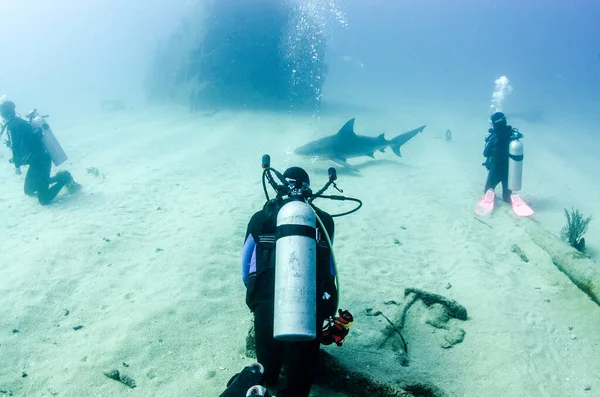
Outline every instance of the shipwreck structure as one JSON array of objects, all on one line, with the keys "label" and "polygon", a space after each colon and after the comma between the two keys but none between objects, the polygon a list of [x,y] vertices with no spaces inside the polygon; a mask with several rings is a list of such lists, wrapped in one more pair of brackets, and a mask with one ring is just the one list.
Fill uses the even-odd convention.
[{"label": "shipwreck structure", "polygon": [[295,0],[214,0],[199,2],[169,37],[157,46],[146,80],[145,90],[148,99],[153,102],[186,104],[192,110],[217,107],[221,108],[294,107],[298,108],[314,106],[319,101],[327,70],[325,61],[326,37],[318,10]]}]

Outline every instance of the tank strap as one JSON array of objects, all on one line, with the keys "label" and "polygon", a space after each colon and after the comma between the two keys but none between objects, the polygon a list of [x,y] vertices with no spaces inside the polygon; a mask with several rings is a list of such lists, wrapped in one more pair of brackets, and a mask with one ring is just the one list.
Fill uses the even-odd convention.
[{"label": "tank strap", "polygon": [[317,228],[313,227],[304,225],[283,225],[277,227],[275,236],[276,240],[284,237],[293,236],[301,236],[308,237],[312,239],[318,240]]},{"label": "tank strap", "polygon": [[523,155],[519,155],[519,156],[509,154],[509,157],[514,160],[517,161],[523,161],[523,157],[524,157]]}]

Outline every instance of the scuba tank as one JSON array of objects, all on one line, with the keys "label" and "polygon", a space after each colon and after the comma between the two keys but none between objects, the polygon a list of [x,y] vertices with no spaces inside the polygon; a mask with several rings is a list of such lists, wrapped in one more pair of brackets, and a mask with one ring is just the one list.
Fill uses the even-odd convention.
[{"label": "scuba tank", "polygon": [[[4,119],[0,117],[0,138],[1,138],[5,131],[7,126],[7,124]],[[8,99],[6,94],[2,94],[4,95],[0,96],[0,105]]]},{"label": "scuba tank", "polygon": [[55,166],[58,166],[67,160],[67,156],[52,131],[45,118],[39,115],[36,110],[31,111],[27,116],[33,129],[41,131],[43,145],[50,156]]},{"label": "scuba tank", "polygon": [[523,145],[518,135],[517,138],[511,141],[509,145],[509,153],[508,176],[508,189],[514,192],[521,190],[522,184],[523,156]]},{"label": "scuba tank", "polygon": [[314,340],[317,335],[316,313],[317,305],[316,273],[317,243],[316,215],[310,206],[305,202],[298,200],[293,200],[282,206],[277,216],[275,277],[274,306],[274,325],[273,334],[275,339],[287,341],[305,341]]},{"label": "scuba tank", "polygon": [[[335,296],[336,311],[339,300],[339,281],[335,257],[330,238],[323,222],[310,204],[317,198],[355,202],[359,205],[351,210],[342,213],[330,215],[331,218],[343,216],[356,212],[362,207],[362,202],[358,199],[344,196],[323,194],[331,185],[342,194],[335,182],[337,178],[336,170],[332,167],[328,169],[329,181],[315,194],[306,183],[301,186],[291,183],[282,174],[270,166],[270,155],[263,155],[261,165],[263,169],[262,183],[267,201],[265,208],[271,205],[278,206],[283,203],[277,214],[275,237],[275,262],[273,334],[275,339],[287,341],[307,341],[316,339],[319,331],[319,339],[325,337],[339,345],[342,343],[353,320],[352,315],[347,311],[337,311],[341,314],[337,322],[331,317],[326,328],[322,330],[322,324],[316,324],[317,301],[317,242],[320,238],[316,224],[318,223],[329,246],[335,272]],[[277,194],[276,198],[270,200],[266,185],[267,180]],[[296,197],[290,201],[282,199],[285,196]],[[272,174],[283,184],[278,185]]]}]

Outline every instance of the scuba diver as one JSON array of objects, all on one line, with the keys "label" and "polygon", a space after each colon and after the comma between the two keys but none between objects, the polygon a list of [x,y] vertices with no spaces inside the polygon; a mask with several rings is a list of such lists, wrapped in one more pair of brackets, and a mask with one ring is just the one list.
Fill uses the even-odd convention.
[{"label": "scuba diver", "polygon": [[489,171],[484,189],[484,196],[477,205],[476,212],[481,215],[489,214],[494,209],[495,189],[498,184],[502,182],[502,196],[504,201],[512,204],[514,212],[520,216],[530,216],[533,212],[515,192],[521,189],[522,177],[523,146],[520,140],[523,136],[519,130],[507,124],[506,116],[501,112],[496,112],[489,118],[492,126],[488,131],[489,135],[486,139],[483,155],[487,160],[482,164]]},{"label": "scuba diver", "polygon": [[[337,177],[334,167],[329,169],[329,182],[315,194],[311,191],[309,175],[301,167],[290,167],[282,174],[270,167],[270,157],[266,154],[263,158],[263,186],[267,200],[263,208],[252,216],[248,224],[242,255],[242,280],[246,287],[246,304],[254,315],[255,342],[257,359],[264,370],[258,385],[275,385],[284,366],[286,379],[285,388],[277,392],[276,397],[307,397],[310,393],[318,361],[321,344],[328,345],[334,343],[341,347],[353,321],[352,315],[347,311],[338,309],[339,287],[335,258],[332,248],[334,233],[334,217],[347,215],[358,210],[363,205],[360,200],[343,196],[326,196],[322,194],[331,185],[342,192],[335,184]],[[312,201],[317,198],[353,201],[359,203],[357,207],[345,213],[331,215],[313,205]],[[243,397],[248,390],[248,385],[244,384],[228,394],[230,386],[222,396]],[[269,182],[278,194],[275,198],[269,199],[265,179]],[[280,180],[281,185],[275,182],[272,173]]]},{"label": "scuba diver", "polygon": [[25,165],[29,166],[25,179],[24,192],[27,196],[37,196],[40,205],[49,205],[63,187],[67,187],[72,194],[81,187],[73,179],[69,171],[61,171],[51,178],[51,169],[53,160],[56,166],[65,161],[66,157],[44,119],[35,110],[27,115],[31,122],[29,122],[17,116],[14,102],[6,100],[0,104],[0,115],[5,122],[1,135],[5,130],[7,134],[7,145],[12,151],[12,158],[10,162],[14,164],[16,174],[21,175],[21,166]]}]

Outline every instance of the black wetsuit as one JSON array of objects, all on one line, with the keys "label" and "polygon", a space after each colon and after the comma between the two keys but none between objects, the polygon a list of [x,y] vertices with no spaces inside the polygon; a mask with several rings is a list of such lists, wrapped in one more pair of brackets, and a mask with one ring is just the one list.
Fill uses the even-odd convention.
[{"label": "black wetsuit", "polygon": [[43,205],[48,205],[58,194],[62,188],[72,180],[69,173],[64,172],[58,174],[54,177],[50,177],[52,164],[51,158],[45,149],[42,142],[40,134],[35,132],[29,123],[21,118],[16,117],[7,122],[6,128],[9,135],[9,144],[12,151],[14,164],[17,169],[24,165],[29,165],[25,180],[24,193],[29,196],[33,196],[37,195],[39,203]]},{"label": "black wetsuit", "polygon": [[[331,261],[331,253],[322,231],[320,230],[321,239],[317,243],[317,339],[305,342],[284,342],[273,338],[274,308],[275,258],[275,238],[277,209],[272,211],[264,209],[253,215],[248,225],[243,258],[243,279],[247,288],[246,303],[254,315],[256,349],[257,359],[265,368],[264,380],[266,384],[275,384],[280,374],[282,366],[286,366],[287,387],[276,396],[307,397],[310,393],[319,356],[321,327],[323,321],[334,314],[337,306],[334,268]],[[331,239],[335,231],[333,218],[323,211],[316,209]],[[331,296],[327,301],[322,297],[326,295]]]},{"label": "black wetsuit", "polygon": [[495,189],[498,184],[502,182],[503,200],[509,203],[511,202],[510,197],[512,193],[508,188],[508,175],[509,153],[509,146],[514,137],[512,126],[508,126],[499,131],[493,130],[488,131],[490,134],[486,140],[486,144],[484,149],[483,156],[487,158],[484,164],[488,170],[488,174],[484,190],[484,194],[489,189]]}]

